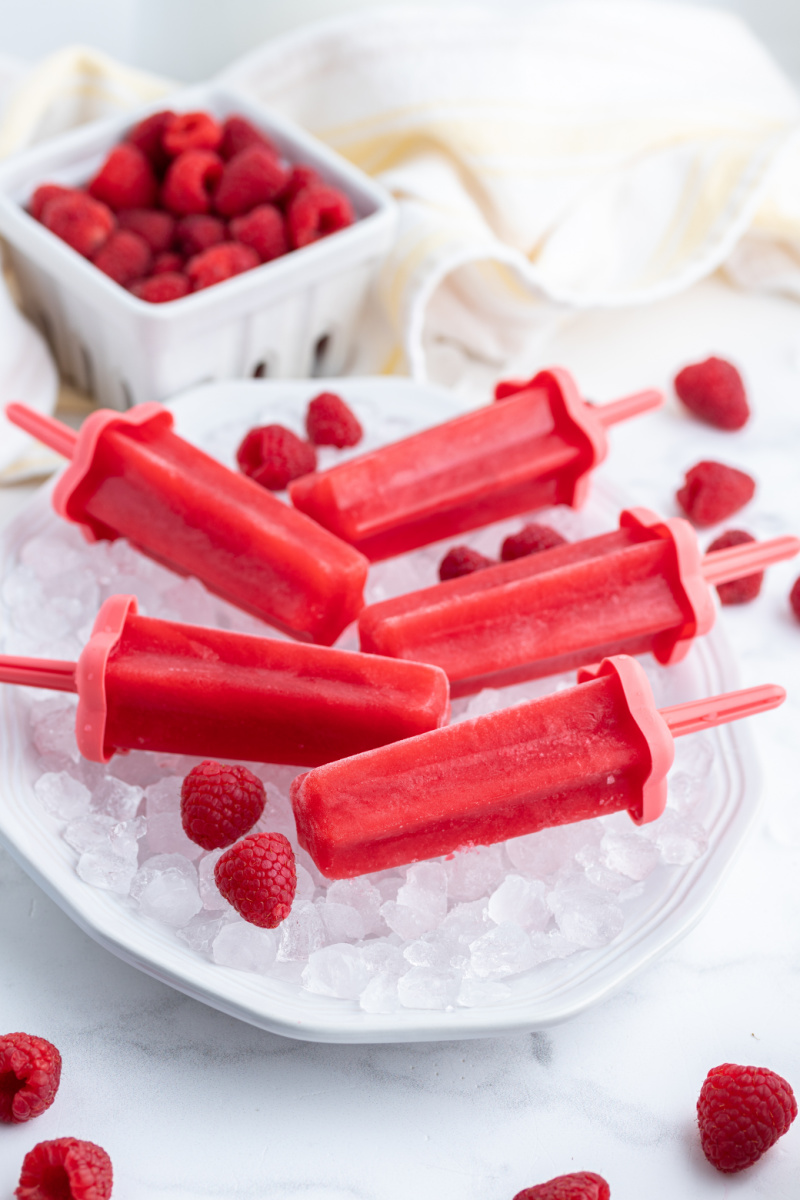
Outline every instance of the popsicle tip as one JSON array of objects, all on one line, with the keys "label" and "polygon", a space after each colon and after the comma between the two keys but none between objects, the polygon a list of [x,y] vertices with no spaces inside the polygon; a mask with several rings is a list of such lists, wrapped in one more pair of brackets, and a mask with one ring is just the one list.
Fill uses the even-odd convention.
[{"label": "popsicle tip", "polygon": [[659,710],[674,736],[679,736],[735,721],[779,707],[786,700],[786,691],[782,686],[774,684],[764,684],[753,687],[689,702]]},{"label": "popsicle tip", "polygon": [[657,389],[645,389],[604,405],[598,405],[594,411],[602,424],[606,427],[619,423],[637,415],[659,408],[664,402],[664,393]]},{"label": "popsicle tip", "polygon": [[73,456],[77,439],[77,433],[67,425],[48,414],[43,413],[18,402],[11,402],[4,406],[5,415],[10,422],[39,440],[56,452],[68,458]]},{"label": "popsicle tip", "polygon": [[704,577],[710,584],[718,584],[741,578],[781,561],[793,558],[800,552],[800,538],[788,535],[762,541],[743,542],[736,545],[708,553],[703,557],[702,568]]}]

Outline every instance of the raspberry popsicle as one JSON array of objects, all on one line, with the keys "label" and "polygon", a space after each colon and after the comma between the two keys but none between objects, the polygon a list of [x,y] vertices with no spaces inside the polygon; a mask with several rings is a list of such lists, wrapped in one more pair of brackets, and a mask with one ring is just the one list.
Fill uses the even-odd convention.
[{"label": "raspberry popsicle", "polygon": [[89,541],[126,537],[146,555],[183,574],[197,576],[210,590],[296,638],[330,645],[360,611],[368,564],[358,552],[244,476],[230,470],[173,432],[173,415],[159,404],[145,403],[124,414],[100,409],[89,416],[78,434],[62,423],[15,403],[6,407],[7,418],[72,460],[54,488],[53,504],[58,514],[79,524]]},{"label": "raspberry popsicle", "polygon": [[651,389],[597,408],[583,401],[569,372],[556,368],[538,373],[528,384],[505,385],[505,399],[290,484],[290,497],[295,506],[375,561],[514,515],[559,503],[579,507],[586,495],[589,471],[607,456],[606,427],[662,404],[663,396]]},{"label": "raspberry popsicle", "polygon": [[91,761],[105,762],[117,751],[139,749],[216,758],[313,766],[440,727],[450,715],[447,679],[438,668],[338,650],[194,626],[138,615],[134,596],[111,596],[99,610],[91,636],[77,663],[0,656],[0,681],[78,693],[76,732],[80,752]]},{"label": "raspberry popsicle", "polygon": [[786,696],[782,688],[770,684],[658,711],[645,672],[634,659],[623,655],[605,659],[596,670],[582,672],[576,687],[315,769],[294,780],[292,798],[300,845],[306,848],[324,876],[344,878],[451,853],[464,847],[494,843],[554,826],[626,810],[638,825],[660,817],[666,802],[666,777],[674,756],[673,738],[778,706]]},{"label": "raspberry popsicle", "polygon": [[800,540],[791,536],[750,543],[701,556],[696,535],[689,522],[679,518],[664,520],[643,507],[622,512],[619,530],[500,564],[365,608],[359,617],[360,645],[364,651],[439,665],[449,676],[453,697],[568,670],[596,661],[609,654],[651,652],[661,664],[673,664],[685,656],[694,639],[711,629],[716,613],[710,585],[741,577],[800,552]]}]

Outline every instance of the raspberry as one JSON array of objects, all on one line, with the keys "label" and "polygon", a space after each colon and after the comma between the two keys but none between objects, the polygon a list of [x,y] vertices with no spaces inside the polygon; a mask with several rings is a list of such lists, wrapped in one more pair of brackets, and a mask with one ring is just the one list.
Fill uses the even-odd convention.
[{"label": "raspberry", "polygon": [[278,424],[274,424],[251,429],[237,448],[237,461],[242,472],[262,486],[274,491],[283,490],[289,482],[316,469],[316,453],[313,446],[302,440],[290,430]]},{"label": "raspberry", "polygon": [[188,150],[217,150],[222,140],[223,129],[215,119],[205,112],[190,112],[172,116],[164,125],[161,137],[161,144],[168,155],[175,157]]},{"label": "raspberry", "polygon": [[341,192],[329,186],[312,186],[300,191],[288,207],[287,218],[290,241],[294,248],[300,248],[323,238],[353,223],[354,215],[349,199]]},{"label": "raspberry", "polygon": [[187,276],[177,271],[166,271],[151,276],[134,283],[131,288],[132,293],[142,300],[152,303],[164,303],[181,298],[191,292],[191,284]]},{"label": "raspberry", "polygon": [[225,224],[222,220],[209,214],[192,214],[179,219],[176,228],[176,240],[183,255],[189,257],[200,253],[212,246],[227,240],[228,234]]},{"label": "raspberry", "polygon": [[751,1166],[788,1130],[798,1111],[793,1091],[787,1081],[769,1069],[731,1064],[724,1064],[711,1070],[703,1083],[697,1105],[698,1121],[702,1147],[708,1161],[721,1172],[734,1173]]},{"label": "raspberry", "polygon": [[545,525],[530,522],[515,534],[508,537],[504,540],[501,550],[501,559],[506,562],[565,544],[567,540],[555,530]]},{"label": "raspberry", "polygon": [[184,831],[191,840],[208,851],[229,846],[253,827],[262,814],[266,801],[264,784],[251,772],[243,766],[227,767],[213,761],[205,761],[187,773],[181,788],[181,818]]},{"label": "raspberry", "polygon": [[[763,571],[715,585],[722,605],[744,604],[754,600],[759,594],[764,576]],[[724,549],[737,545],[753,542],[757,540],[746,532],[738,530],[730,530],[725,532],[713,541],[709,546],[707,552]]]},{"label": "raspberry", "polygon": [[274,928],[289,915],[296,888],[296,873],[294,856],[290,843],[284,835],[279,833],[261,833],[248,836],[225,851],[215,866],[214,877],[219,891],[245,920],[264,928]]},{"label": "raspberry", "polygon": [[133,144],[142,151],[159,173],[167,166],[169,159],[162,142],[162,136],[166,127],[176,115],[170,109],[156,113],[144,119],[131,129],[126,136],[126,141]]},{"label": "raspberry", "polygon": [[104,202],[113,210],[129,208],[148,208],[154,204],[157,192],[157,182],[151,163],[139,148],[129,142],[123,142],[112,149],[101,168],[88,185],[87,190],[94,199]]},{"label": "raspberry", "polygon": [[42,220],[44,208],[49,202],[57,197],[72,194],[74,190],[61,185],[51,184],[42,184],[35,190],[31,198],[29,209],[32,216],[38,220]]},{"label": "raspberry", "polygon": [[253,248],[258,255],[261,262],[270,261],[286,253],[289,249],[284,218],[278,208],[270,204],[264,204],[258,206],[245,215],[231,219],[230,225],[231,234],[236,240]]},{"label": "raspberry", "polygon": [[213,152],[204,150],[189,150],[174,159],[167,172],[161,193],[161,203],[177,217],[193,213],[207,213],[210,208],[210,197],[221,176],[223,168],[222,160]]},{"label": "raspberry", "polygon": [[259,144],[269,149],[274,156],[278,158],[278,152],[269,139],[244,118],[237,115],[231,115],[223,124],[222,140],[219,152],[222,158],[227,161],[248,147],[253,144]]},{"label": "raspberry", "polygon": [[226,164],[214,197],[214,205],[217,212],[228,218],[246,213],[256,206],[272,201],[281,190],[286,181],[286,172],[279,159],[270,149],[260,144],[252,144],[237,154]]},{"label": "raspberry", "polygon": [[610,1200],[610,1189],[608,1183],[600,1176],[592,1172],[579,1172],[557,1177],[546,1182],[523,1190],[515,1196],[513,1200]]},{"label": "raspberry", "polygon": [[148,274],[152,260],[151,251],[146,241],[137,234],[126,230],[117,230],[111,234],[98,252],[93,256],[92,261],[97,268],[122,286],[127,286]]},{"label": "raspberry", "polygon": [[796,618],[800,621],[800,577],[795,582],[791,590],[789,598],[790,600],[790,605]]},{"label": "raspberry", "polygon": [[7,1123],[23,1123],[43,1113],[53,1102],[59,1085],[61,1072],[61,1055],[56,1047],[44,1039],[23,1033],[11,1033],[0,1037],[0,1121]]},{"label": "raspberry", "polygon": [[363,436],[363,429],[357,418],[341,397],[334,393],[324,392],[312,399],[309,404],[306,416],[306,428],[310,441],[316,445],[330,445],[340,448],[357,445]]},{"label": "raspberry", "polygon": [[684,486],[677,491],[676,499],[693,522],[700,526],[712,525],[726,519],[738,511],[752,499],[757,484],[748,474],[714,461],[701,461],[686,473]]},{"label": "raspberry", "polygon": [[[151,269],[151,276],[168,273],[174,273],[183,274],[184,260],[182,256],[176,252],[166,251],[154,257]],[[191,289],[187,277],[187,286]]]},{"label": "raspberry", "polygon": [[439,564],[439,579],[444,581],[461,577],[493,565],[493,561],[477,551],[466,545],[458,545],[451,548]]},{"label": "raspberry", "polygon": [[227,242],[213,246],[192,258],[187,263],[186,270],[195,291],[209,287],[260,265],[257,254],[252,248],[236,242]]},{"label": "raspberry", "polygon": [[738,371],[731,363],[716,357],[712,357],[703,362],[687,366],[676,375],[674,384],[677,395],[690,411],[704,421],[724,430],[737,430],[743,427],[750,416],[750,412],[742,379]]},{"label": "raspberry", "polygon": [[106,1152],[96,1144],[70,1137],[38,1143],[24,1158],[19,1183],[15,1193],[17,1200],[108,1200],[112,1191],[113,1176],[111,1160]]},{"label": "raspberry", "polygon": [[134,208],[120,210],[117,214],[118,227],[136,233],[146,241],[153,253],[163,253],[171,248],[175,232],[175,218],[168,213],[152,209]]},{"label": "raspberry", "polygon": [[42,223],[54,234],[66,242],[81,255],[88,258],[98,251],[116,225],[115,217],[107,206],[78,191],[53,199],[46,204],[42,217]]},{"label": "raspberry", "polygon": [[278,201],[286,210],[300,191],[312,187],[325,186],[324,181],[312,167],[301,164],[297,164],[291,168],[288,178],[278,198]]}]

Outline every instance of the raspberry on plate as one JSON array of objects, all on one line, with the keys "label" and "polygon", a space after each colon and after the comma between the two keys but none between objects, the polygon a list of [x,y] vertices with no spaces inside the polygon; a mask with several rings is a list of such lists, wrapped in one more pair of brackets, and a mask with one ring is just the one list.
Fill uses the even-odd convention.
[{"label": "raspberry on plate", "polygon": [[196,292],[261,265],[258,256],[252,248],[237,242],[225,242],[213,246],[189,259],[185,269]]},{"label": "raspberry on plate", "polygon": [[275,928],[289,915],[296,888],[296,872],[294,856],[290,843],[284,835],[279,833],[261,833],[248,836],[225,851],[215,866],[214,877],[219,891],[245,920],[263,928]]},{"label": "raspberry on plate", "polygon": [[50,200],[43,208],[42,223],[54,234],[66,242],[82,256],[89,258],[100,249],[116,226],[116,219],[108,206],[81,192],[75,191]]},{"label": "raspberry on plate", "polygon": [[464,576],[493,565],[493,561],[476,550],[466,545],[458,545],[451,548],[440,562],[439,569],[439,581],[446,581]]},{"label": "raspberry on plate", "polygon": [[209,114],[200,111],[172,115],[164,124],[161,139],[161,144],[168,155],[175,157],[188,150],[217,150],[222,140],[223,133],[222,126]]},{"label": "raspberry on plate", "polygon": [[154,254],[168,251],[172,246],[176,225],[175,218],[169,213],[153,209],[133,208],[121,210],[117,213],[117,221],[120,228],[136,233],[147,242]]},{"label": "raspberry on plate", "polygon": [[171,110],[164,110],[155,113],[141,121],[130,130],[124,139],[139,148],[151,162],[156,170],[160,172],[166,167],[169,161],[169,156],[162,145],[162,136],[165,129],[175,115]]},{"label": "raspberry on plate", "polygon": [[223,170],[223,162],[215,152],[204,150],[189,150],[175,158],[169,166],[161,191],[161,201],[165,208],[178,217],[193,213],[207,213],[211,206],[211,195],[217,185]]},{"label": "raspberry on plate", "polygon": [[287,253],[289,248],[284,216],[274,204],[263,204],[254,208],[247,214],[233,218],[230,222],[230,232],[234,239],[251,247],[258,255],[261,262],[268,262]]},{"label": "raspberry on plate", "polygon": [[151,163],[142,151],[130,142],[123,142],[113,147],[100,169],[87,186],[87,191],[93,198],[106,204],[113,210],[135,208],[149,208],[155,203],[158,185]]},{"label": "raspberry on plate", "polygon": [[[744,604],[753,600],[759,595],[765,573],[761,571],[716,585],[721,604],[726,605]],[[718,537],[707,547],[707,552],[726,549],[733,546],[756,541],[753,536],[741,530],[728,530]]]},{"label": "raspberry on plate", "polygon": [[18,1187],[15,1192],[16,1200],[108,1200],[112,1193],[113,1174],[111,1161],[106,1151],[94,1143],[69,1137],[38,1143],[24,1158]]},{"label": "raspberry on plate", "polygon": [[253,773],[243,766],[224,766],[208,759],[191,770],[182,782],[180,812],[184,831],[191,840],[208,851],[228,846],[247,833],[261,817],[266,801],[265,786]]},{"label": "raspberry on plate", "polygon": [[753,1165],[787,1130],[797,1115],[797,1104],[792,1088],[785,1079],[768,1069],[726,1063],[711,1070],[702,1086],[697,1105],[698,1121],[702,1148],[708,1161],[722,1173],[735,1173]]},{"label": "raspberry on plate", "polygon": [[600,1176],[592,1172],[578,1172],[556,1177],[544,1183],[522,1190],[515,1196],[513,1200],[610,1200],[610,1189],[608,1183]]},{"label": "raspberry on plate", "polygon": [[676,492],[676,499],[690,519],[699,526],[708,526],[725,520],[746,505],[754,496],[756,485],[755,480],[746,473],[721,463],[709,460],[705,460],[698,463],[686,473],[684,485]]},{"label": "raspberry on plate", "polygon": [[225,224],[221,219],[210,214],[190,214],[180,219],[176,226],[176,240],[182,254],[187,258],[201,253],[205,250],[228,239],[228,232]]},{"label": "raspberry on plate", "polygon": [[701,419],[721,429],[732,431],[742,428],[750,417],[750,411],[743,382],[738,370],[728,361],[715,357],[711,357],[703,362],[687,366],[678,373],[674,381],[676,393],[687,408]]},{"label": "raspberry on plate", "polygon": [[126,287],[147,275],[151,267],[152,257],[150,248],[145,240],[137,234],[128,230],[118,229],[112,233],[92,259],[93,264],[121,286]]},{"label": "raspberry on plate", "polygon": [[308,406],[305,422],[309,440],[316,445],[329,445],[341,448],[357,445],[363,436],[363,428],[354,413],[339,395],[329,392],[323,392],[311,400]]},{"label": "raspberry on plate", "polygon": [[298,192],[288,208],[287,217],[290,241],[294,248],[300,248],[319,240],[352,224],[354,220],[354,214],[348,197],[337,189],[325,185],[309,187]]},{"label": "raspberry on plate", "polygon": [[131,292],[139,298],[150,303],[166,303],[183,297],[191,293],[191,284],[187,276],[178,271],[163,271],[138,281],[131,286]]},{"label": "raspberry on plate", "polygon": [[254,143],[242,150],[226,163],[214,196],[214,206],[217,212],[226,217],[232,217],[246,213],[256,206],[273,201],[286,183],[287,173],[277,156],[266,146],[260,143]]},{"label": "raspberry on plate", "polygon": [[58,1049],[45,1039],[19,1032],[0,1036],[0,1121],[7,1123],[22,1123],[40,1115],[52,1104],[59,1086],[62,1062]]},{"label": "raspberry on plate", "polygon": [[790,592],[790,605],[796,618],[800,621],[800,577],[795,582]]},{"label": "raspberry on plate", "polygon": [[302,440],[290,430],[278,424],[274,424],[251,429],[238,447],[236,456],[240,469],[257,483],[273,491],[283,490],[293,480],[316,470],[316,452],[311,444]]},{"label": "raspberry on plate", "polygon": [[567,540],[555,530],[543,524],[529,523],[516,533],[506,538],[503,542],[501,550],[501,560],[510,561],[565,544]]}]

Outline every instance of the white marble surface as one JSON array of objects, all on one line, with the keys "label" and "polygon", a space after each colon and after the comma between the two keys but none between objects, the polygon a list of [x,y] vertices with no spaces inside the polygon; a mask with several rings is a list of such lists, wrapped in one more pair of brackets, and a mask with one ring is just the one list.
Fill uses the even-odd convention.
[{"label": "white marble surface", "polygon": [[[734,1178],[719,1175],[704,1162],[694,1130],[694,1104],[707,1069],[726,1060],[775,1068],[800,1090],[800,920],[800,785],[796,730],[800,713],[800,627],[790,616],[786,596],[800,564],[774,567],[756,604],[720,615],[738,651],[743,683],[780,682],[791,691],[785,708],[753,722],[765,777],[764,816],[705,918],[682,943],[600,1008],[544,1034],[460,1043],[372,1047],[304,1045],[264,1034],[193,1002],[117,961],[79,932],[3,853],[0,858],[0,1030],[24,1029],[53,1039],[64,1054],[63,1086],[53,1107],[34,1124],[0,1129],[0,1195],[11,1195],[24,1153],[38,1140],[70,1134],[98,1141],[115,1161],[115,1200],[205,1197],[322,1200],[509,1200],[521,1188],[570,1170],[593,1169],[609,1179],[613,1200],[793,1199],[800,1179],[800,1121],[758,1166]],[[756,417],[744,433],[729,436],[687,419],[673,398],[664,411],[615,430],[607,471],[643,503],[672,514],[674,491],[687,467],[707,456],[752,470],[760,480],[756,501],[730,524],[764,536],[800,529],[800,307],[790,302],[744,296],[713,280],[678,298],[638,312],[597,314],[572,322],[542,351],[541,360],[572,367],[588,394],[601,400],[648,383],[667,386],[677,366],[715,351],[736,359],[746,373]],[[7,521],[26,495],[22,489],[0,492],[0,521]]]}]

